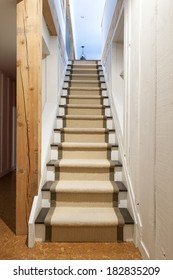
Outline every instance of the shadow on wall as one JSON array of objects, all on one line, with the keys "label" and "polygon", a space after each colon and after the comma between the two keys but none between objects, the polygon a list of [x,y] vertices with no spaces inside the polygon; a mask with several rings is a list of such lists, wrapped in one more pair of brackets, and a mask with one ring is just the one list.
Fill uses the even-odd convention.
[{"label": "shadow on wall", "polygon": [[15,188],[16,182],[16,173],[17,172],[13,171],[0,179],[0,219],[2,219],[7,226],[15,233],[15,221],[16,205],[15,201],[16,193],[16,186]]}]

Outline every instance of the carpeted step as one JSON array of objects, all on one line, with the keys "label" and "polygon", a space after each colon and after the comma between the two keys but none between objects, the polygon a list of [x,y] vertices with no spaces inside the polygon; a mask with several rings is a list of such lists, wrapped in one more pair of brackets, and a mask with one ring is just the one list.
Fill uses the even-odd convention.
[{"label": "carpeted step", "polygon": [[104,97],[96,95],[92,95],[86,94],[88,95],[71,95],[63,96],[61,97],[66,99],[66,104],[91,104],[95,105],[93,104],[100,105],[98,104],[102,105],[104,102],[104,100],[108,99],[108,97]]},{"label": "carpeted step", "polygon": [[68,94],[71,95],[88,95],[86,94],[93,95],[102,95],[102,94],[105,89],[101,89],[100,87],[65,87],[62,89],[67,90]]},{"label": "carpeted step", "polygon": [[101,82],[97,80],[72,80],[70,81],[69,82],[69,86],[72,87],[100,87]]},{"label": "carpeted step", "polygon": [[113,124],[112,123],[112,117],[108,117],[100,115],[66,115],[64,116],[59,117],[61,116],[56,117],[59,119],[62,119],[61,126],[69,128],[75,128],[73,127],[84,128],[108,128],[106,127],[112,128]]},{"label": "carpeted step", "polygon": [[111,130],[104,128],[64,128],[60,129],[54,129],[54,131],[60,131],[61,135],[61,141],[64,142],[88,142],[99,143],[108,142],[109,134],[111,131]]},{"label": "carpeted step", "polygon": [[88,68],[88,69],[76,67],[77,68],[72,68],[67,70],[71,73],[69,74],[77,74],[75,75],[81,74],[85,74],[87,75],[90,74],[88,75],[92,74],[97,75],[99,72],[97,68],[93,69],[94,68]]},{"label": "carpeted step", "polygon": [[110,159],[111,157],[111,151],[113,147],[116,148],[118,147],[107,143],[83,143],[79,142],[73,143],[69,142],[59,143],[58,148],[59,158],[64,159]]},{"label": "carpeted step", "polygon": [[69,78],[71,79],[69,80],[99,80],[100,77],[103,77],[103,75],[93,74],[66,74],[66,77]]},{"label": "carpeted step", "polygon": [[71,67],[73,70],[76,69],[85,69],[83,70],[90,69],[98,69],[98,66],[95,64],[72,64]]},{"label": "carpeted step", "polygon": [[95,181],[102,180],[109,180],[113,181],[114,179],[114,171],[115,167],[120,167],[121,163],[117,161],[105,160],[99,160],[73,159],[63,159],[54,162],[55,170],[55,176],[56,180],[84,180],[84,178],[87,178],[87,180],[91,180]]},{"label": "carpeted step", "polygon": [[55,242],[114,242],[118,240],[123,240],[122,229],[124,224],[124,220],[122,215],[118,208],[108,207],[110,208],[102,207],[56,207],[50,209],[47,215],[45,220],[46,230],[46,239]]},{"label": "carpeted step", "polygon": [[64,181],[60,181],[56,181],[52,184],[50,189],[52,194],[53,205],[59,207],[63,206],[84,207],[118,207],[118,189],[115,183],[110,181]]},{"label": "carpeted step", "polygon": [[63,108],[64,108],[65,112],[65,114],[74,115],[103,115],[105,114],[105,110],[106,108],[110,108],[110,106],[106,105],[101,105],[85,104],[87,105],[79,104],[68,104],[66,105],[61,105],[58,107]]}]

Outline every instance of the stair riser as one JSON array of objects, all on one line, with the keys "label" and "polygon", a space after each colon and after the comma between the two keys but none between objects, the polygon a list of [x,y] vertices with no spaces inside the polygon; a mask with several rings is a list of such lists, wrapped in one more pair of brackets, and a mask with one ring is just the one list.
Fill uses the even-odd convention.
[{"label": "stair riser", "polygon": [[103,105],[103,100],[100,98],[82,98],[78,97],[80,98],[68,98],[65,100],[64,101],[62,104],[64,105],[65,104],[82,104],[82,105],[86,104],[99,105]]},{"label": "stair riser", "polygon": [[96,69],[90,69],[92,68],[88,69],[81,69],[83,68],[79,69],[79,67],[77,68],[75,70],[75,68],[70,71],[71,74],[86,74],[86,75],[90,74],[88,75],[92,74],[97,75],[98,74],[98,70]]},{"label": "stair riser", "polygon": [[85,143],[83,142],[90,143],[99,143],[106,142],[110,144],[114,144],[118,143],[116,141],[115,133],[110,132],[109,134],[100,134],[94,133],[96,134],[90,133],[69,133],[65,133],[57,131],[57,132],[54,133],[54,141],[55,143],[66,142],[72,142],[72,143],[76,142],[80,142]]},{"label": "stair riser", "polygon": [[85,127],[86,128],[104,128],[113,129],[113,123],[112,119],[102,120],[86,119],[66,119],[58,118],[57,121],[57,128],[63,128],[65,127],[70,128],[74,128],[76,127],[81,128]]},{"label": "stair riser", "polygon": [[71,67],[72,70],[79,69],[84,69],[84,70],[88,69],[97,70],[97,68],[98,68],[96,64],[87,64],[89,65],[85,64],[86,65],[78,64],[73,64],[72,69]]},{"label": "stair riser", "polygon": [[97,227],[93,226],[87,227],[66,227],[60,226],[62,227],[56,227],[52,226],[51,233],[51,241],[54,242],[116,242],[117,240],[117,227]]},{"label": "stair riser", "polygon": [[108,134],[102,133],[104,134],[85,133],[65,133],[67,132],[61,134],[62,143],[63,142],[80,142],[85,143],[83,142],[89,143],[93,142],[94,143],[98,143],[107,142],[108,138]]},{"label": "stair riser", "polygon": [[81,98],[80,96],[76,98],[75,98],[71,96],[69,96],[69,98],[62,97],[61,100],[61,105],[72,104],[78,104],[85,105],[83,104],[102,105],[109,105],[108,103],[108,99],[106,98],[100,98],[98,95],[98,98],[89,98],[91,97],[85,98]]},{"label": "stair riser", "polygon": [[62,207],[60,206],[71,207],[117,207],[118,205],[118,195],[116,194],[98,193],[56,193],[56,198],[55,196],[56,201],[53,202],[56,203],[52,205],[53,207],[57,206]]},{"label": "stair riser", "polygon": [[73,167],[59,167],[55,169],[55,176],[56,180],[84,180],[86,177],[88,181],[89,180],[98,181],[113,180],[114,178],[114,169],[112,168],[103,168],[83,167],[79,168]]},{"label": "stair riser", "polygon": [[52,147],[51,152],[51,160],[66,159],[103,159],[118,160],[118,151],[117,149],[107,150],[109,151],[98,150],[100,151],[94,150],[88,150],[90,151],[76,149],[74,148],[70,150],[71,149],[66,149],[64,148],[63,150],[58,148],[59,147]]},{"label": "stair riser", "polygon": [[86,81],[90,80],[93,81],[94,80],[98,80],[99,81],[100,80],[98,76],[99,75],[79,75],[81,74],[77,75],[72,74],[71,76],[65,78],[70,80],[71,78],[71,81],[76,80],[82,80],[80,81],[88,80]]},{"label": "stair riser", "polygon": [[96,109],[97,108],[90,109],[92,108],[67,108],[66,110],[66,114],[71,115],[103,115],[104,113],[104,109],[100,108]]},{"label": "stair riser", "polygon": [[63,206],[70,207],[72,206],[77,207],[117,207],[118,205],[118,193],[106,193],[106,191],[103,193],[90,193],[85,192],[81,193],[77,192],[72,193],[66,192],[62,192],[52,193],[52,197],[51,198],[51,193],[48,191],[44,191],[42,197],[42,207],[50,207],[50,205],[59,207]]},{"label": "stair riser", "polygon": [[[91,95],[96,95],[101,96],[101,92],[102,93],[100,89],[85,90],[81,89],[72,89],[68,90],[68,92],[69,96],[74,95],[88,95],[86,94]],[[67,95],[67,89],[65,93],[65,90],[64,91],[64,95],[66,92]]]},{"label": "stair riser", "polygon": [[[35,227],[35,238],[36,242],[45,242],[46,240],[46,226],[43,224],[36,224]],[[134,240],[134,225],[124,225],[123,232],[123,241],[128,242],[130,242]],[[99,241],[102,242],[109,242],[108,240],[103,240],[103,239]],[[66,236],[66,241],[69,242],[71,241],[67,240],[67,237]],[[110,242],[116,242],[116,240],[112,241],[112,239]],[[97,242],[97,240],[94,241]],[[50,241],[49,239],[48,241]],[[79,241],[81,241],[80,239]],[[77,243],[77,240],[76,241]]]},{"label": "stair riser", "polygon": [[101,149],[96,150],[92,149],[74,149],[67,149],[63,148],[61,152],[62,154],[62,158],[65,159],[98,159],[106,159],[110,158],[111,152],[110,150],[104,149],[101,150]]},{"label": "stair riser", "polygon": [[72,80],[69,84],[69,86],[74,87],[100,87],[100,83],[99,82],[91,81],[93,82],[81,81],[82,82],[78,81],[74,81]]},{"label": "stair riser", "polygon": [[81,128],[85,127],[86,128],[106,128],[106,121],[102,120],[73,120],[67,119],[64,123],[64,127],[70,128],[74,128],[76,127]]}]

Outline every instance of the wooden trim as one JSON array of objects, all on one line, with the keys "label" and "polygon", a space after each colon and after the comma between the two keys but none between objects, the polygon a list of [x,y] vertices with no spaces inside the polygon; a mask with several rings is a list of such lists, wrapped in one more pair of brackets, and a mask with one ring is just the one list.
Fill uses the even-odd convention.
[{"label": "wooden trim", "polygon": [[57,31],[55,26],[53,16],[52,18],[52,13],[50,9],[49,1],[47,0],[43,0],[43,15],[47,25],[48,29],[50,33],[50,35],[55,36],[57,36]]},{"label": "wooden trim", "polygon": [[124,0],[118,0],[117,3],[114,13],[112,21],[107,37],[103,52],[102,57],[102,64],[106,63],[105,62],[108,51],[113,38],[114,32],[119,19],[120,13],[122,9],[124,4]]},{"label": "wooden trim", "polygon": [[41,78],[42,72],[41,68],[42,62],[42,0],[24,0],[17,4],[17,151],[16,174],[16,234],[27,234],[28,222],[31,208],[34,196],[38,194],[38,188],[40,180],[41,164],[41,82]]}]

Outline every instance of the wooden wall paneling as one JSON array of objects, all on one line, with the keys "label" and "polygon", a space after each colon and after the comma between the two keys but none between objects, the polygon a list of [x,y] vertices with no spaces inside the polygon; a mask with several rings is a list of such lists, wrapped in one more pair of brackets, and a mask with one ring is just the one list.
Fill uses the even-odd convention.
[{"label": "wooden wall paneling", "polygon": [[2,121],[3,117],[2,119],[3,106],[3,102],[2,87],[2,76],[3,78],[1,71],[0,73],[0,175],[2,172],[2,126],[3,126]]},{"label": "wooden wall paneling", "polygon": [[43,15],[45,19],[48,29],[50,33],[50,35],[55,36],[57,36],[57,32],[56,29],[52,15],[49,4],[49,1],[47,0],[43,0]]},{"label": "wooden wall paneling", "polygon": [[41,160],[40,162],[41,154],[41,76],[42,54],[42,0],[24,0],[17,4],[17,144],[16,142],[17,150],[16,183],[16,234],[27,234],[28,221],[34,196],[37,195],[41,169]]},{"label": "wooden wall paneling", "polygon": [[8,86],[8,81],[7,77],[3,74],[3,93],[2,91],[3,97],[3,102],[2,119],[3,117],[2,138],[3,139],[2,146],[3,149],[2,154],[2,162],[3,176],[8,170],[7,154],[8,146],[8,142],[7,136],[8,138],[7,120],[8,102],[7,94]]}]

